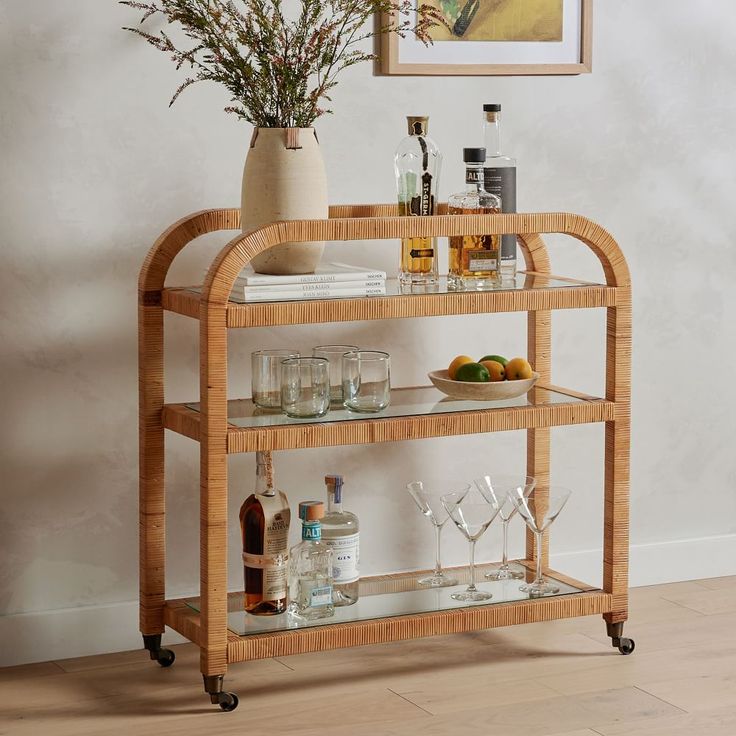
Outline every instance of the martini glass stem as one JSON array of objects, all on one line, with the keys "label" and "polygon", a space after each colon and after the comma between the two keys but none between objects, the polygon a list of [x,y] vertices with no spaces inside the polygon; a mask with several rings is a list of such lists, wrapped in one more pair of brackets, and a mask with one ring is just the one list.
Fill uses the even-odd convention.
[{"label": "martini glass stem", "polygon": [[503,520],[503,542],[502,559],[502,563],[501,570],[508,570],[508,526],[509,520]]},{"label": "martini glass stem", "polygon": [[441,538],[442,526],[435,525],[436,539],[436,559],[434,573],[435,576],[441,576],[442,574],[440,551]]},{"label": "martini glass stem", "polygon": [[470,540],[469,549],[469,561],[470,583],[467,590],[472,592],[476,592],[475,579],[475,564],[474,560],[475,556],[475,548],[476,540]]},{"label": "martini glass stem", "polygon": [[536,584],[544,584],[544,579],[542,573],[542,552],[543,536],[542,532],[535,532],[536,546],[536,578],[534,582]]}]

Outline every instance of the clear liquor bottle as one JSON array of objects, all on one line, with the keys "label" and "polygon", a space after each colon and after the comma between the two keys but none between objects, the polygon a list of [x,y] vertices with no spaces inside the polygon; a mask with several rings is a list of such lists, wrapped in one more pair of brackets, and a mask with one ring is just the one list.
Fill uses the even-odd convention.
[{"label": "clear liquor bottle", "polygon": [[[480,290],[493,288],[500,284],[500,237],[496,235],[467,235],[449,237],[449,254],[448,287],[453,290]],[[463,156],[466,167],[466,190],[448,197],[448,214],[484,214],[501,212],[501,202],[497,196],[486,191],[483,184],[484,178],[483,166],[486,159],[486,152],[484,148],[463,148]]]},{"label": "clear liquor bottle", "polygon": [[[501,122],[501,105],[493,103],[483,105],[483,137],[486,150],[486,160],[484,168],[484,188],[501,199],[503,213],[515,213],[517,209],[516,202],[516,159],[501,154],[500,132]],[[516,274],[517,260],[517,240],[515,234],[501,236],[501,275],[504,280],[513,280]]]},{"label": "clear liquor bottle", "polygon": [[254,615],[275,615],[285,612],[287,607],[288,535],[290,520],[290,510],[286,495],[274,488],[270,453],[257,452],[256,491],[248,497],[242,505],[239,513],[243,547],[244,581],[244,610]]},{"label": "clear liquor bottle", "polygon": [[312,620],[330,617],[335,613],[332,597],[332,551],[321,539],[321,520],[324,516],[324,504],[320,501],[309,501],[299,503],[299,515],[302,522],[302,541],[291,549],[289,565],[289,612],[296,617],[307,620]]},{"label": "clear liquor bottle", "polygon": [[342,509],[342,498],[343,478],[339,475],[327,475],[325,479],[328,496],[328,509],[322,521],[322,538],[326,545],[333,550],[333,601],[336,606],[345,606],[354,604],[359,599],[359,524],[357,515]]},{"label": "clear liquor bottle", "polygon": [[[394,163],[400,216],[427,216],[435,213],[442,156],[436,144],[428,135],[428,117],[407,116],[409,135],[400,142],[394,158]],[[415,287],[431,290],[437,288],[439,281],[436,238],[431,237],[402,238],[400,256],[399,279],[401,286],[408,290]]]}]

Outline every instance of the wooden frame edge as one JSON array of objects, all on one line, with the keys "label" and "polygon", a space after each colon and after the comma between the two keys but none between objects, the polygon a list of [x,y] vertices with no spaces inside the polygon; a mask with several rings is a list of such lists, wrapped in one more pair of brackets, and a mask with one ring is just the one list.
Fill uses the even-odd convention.
[{"label": "wooden frame edge", "polygon": [[[592,72],[593,10],[593,0],[581,0],[580,45],[579,62],[540,64],[437,64],[403,63],[398,60],[399,40],[395,33],[381,34],[379,47],[381,75],[390,76],[554,76],[558,75],[573,76]],[[390,21],[396,13],[392,13],[381,16],[381,25]]]}]

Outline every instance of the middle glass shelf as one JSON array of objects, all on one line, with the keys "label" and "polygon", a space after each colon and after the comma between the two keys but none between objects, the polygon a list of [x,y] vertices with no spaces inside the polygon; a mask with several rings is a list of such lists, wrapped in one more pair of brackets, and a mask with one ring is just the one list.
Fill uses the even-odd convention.
[{"label": "middle glass shelf", "polygon": [[[279,410],[260,409],[249,399],[228,400],[228,423],[232,426],[243,428],[259,428],[306,424],[320,424],[336,422],[360,421],[498,409],[505,409],[554,405],[584,405],[593,402],[606,403],[599,399],[574,392],[565,393],[565,389],[535,387],[529,393],[516,398],[492,401],[461,400],[449,398],[432,386],[392,389],[391,394],[391,403],[386,409],[373,413],[362,413],[351,411],[339,405],[333,405],[328,413],[319,419],[307,418],[303,419],[286,416]],[[186,403],[185,408],[198,412],[200,407],[199,403]],[[602,421],[607,417],[601,417],[590,421]]]}]

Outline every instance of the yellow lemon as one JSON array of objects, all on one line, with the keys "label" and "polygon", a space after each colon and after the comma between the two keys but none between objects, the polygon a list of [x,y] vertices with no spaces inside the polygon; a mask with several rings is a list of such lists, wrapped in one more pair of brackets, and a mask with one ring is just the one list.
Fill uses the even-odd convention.
[{"label": "yellow lemon", "polygon": [[459,368],[463,365],[474,362],[472,358],[466,355],[459,355],[453,359],[448,368],[448,377],[452,380],[456,380],[456,375]]},{"label": "yellow lemon", "polygon": [[533,371],[531,366],[525,358],[517,357],[509,361],[505,367],[507,380],[529,379],[533,377]]},{"label": "yellow lemon", "polygon": [[504,381],[506,376],[504,366],[499,362],[495,360],[484,360],[479,363],[486,368],[489,374],[491,383],[492,382]]}]

